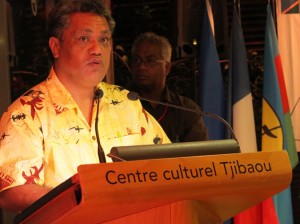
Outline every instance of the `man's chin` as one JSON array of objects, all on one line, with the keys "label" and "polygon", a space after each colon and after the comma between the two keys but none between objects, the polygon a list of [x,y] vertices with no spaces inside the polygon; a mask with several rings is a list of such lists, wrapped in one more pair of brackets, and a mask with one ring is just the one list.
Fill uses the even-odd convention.
[{"label": "man's chin", "polygon": [[142,88],[149,87],[151,86],[149,82],[143,81],[136,81],[135,84],[139,87],[144,87]]},{"label": "man's chin", "polygon": [[153,91],[153,87],[152,86],[148,84],[149,85],[145,84],[138,84],[137,86],[140,92],[141,91]]}]

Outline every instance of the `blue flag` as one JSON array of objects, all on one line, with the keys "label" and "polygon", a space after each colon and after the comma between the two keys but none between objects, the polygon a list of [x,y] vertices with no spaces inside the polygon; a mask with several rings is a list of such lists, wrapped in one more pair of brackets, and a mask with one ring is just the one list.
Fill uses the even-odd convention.
[{"label": "blue flag", "polygon": [[[200,75],[199,86],[200,91],[199,102],[200,107],[203,111],[213,113],[222,117],[225,118],[225,106],[223,80],[218,54],[216,47],[215,41],[212,30],[206,6],[204,7],[202,28],[201,37],[199,45],[200,70],[199,71]],[[209,139],[225,139],[226,130],[223,123],[217,120],[210,118],[204,118],[204,119],[208,132]]]}]

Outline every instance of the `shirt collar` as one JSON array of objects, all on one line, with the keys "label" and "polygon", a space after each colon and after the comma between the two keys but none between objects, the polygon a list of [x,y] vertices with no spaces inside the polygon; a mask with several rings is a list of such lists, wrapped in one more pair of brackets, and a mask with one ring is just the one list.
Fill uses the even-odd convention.
[{"label": "shirt collar", "polygon": [[170,103],[172,103],[172,95],[171,97],[172,93],[168,87],[166,86],[164,91],[163,94],[162,101]]},{"label": "shirt collar", "polygon": [[54,104],[62,108],[66,108],[70,109],[73,108],[77,108],[77,104],[75,102],[73,98],[69,92],[59,80],[53,68],[53,66],[50,71],[49,75],[46,81],[46,85],[48,89],[48,90],[51,94],[51,96],[50,96],[53,103]]}]

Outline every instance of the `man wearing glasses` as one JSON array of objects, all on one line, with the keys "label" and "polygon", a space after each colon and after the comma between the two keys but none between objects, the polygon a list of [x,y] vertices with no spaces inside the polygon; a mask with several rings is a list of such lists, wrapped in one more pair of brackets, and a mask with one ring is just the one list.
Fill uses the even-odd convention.
[{"label": "man wearing glasses", "polygon": [[[168,103],[195,110],[201,110],[195,102],[188,98],[173,92],[167,87],[166,82],[167,75],[170,73],[171,67],[171,62],[172,48],[168,40],[164,37],[151,32],[147,32],[139,35],[134,41],[131,52],[132,54],[131,64],[132,78],[133,83],[132,90],[138,92],[141,97],[155,101]],[[150,102],[143,101],[142,103],[144,108],[159,122],[172,142],[183,142],[208,140],[207,131],[201,115],[199,114]]]}]

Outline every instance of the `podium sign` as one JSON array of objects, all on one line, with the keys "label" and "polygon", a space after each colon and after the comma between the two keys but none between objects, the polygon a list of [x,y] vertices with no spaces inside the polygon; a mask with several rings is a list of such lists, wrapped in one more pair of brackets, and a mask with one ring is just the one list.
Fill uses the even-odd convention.
[{"label": "podium sign", "polygon": [[[42,206],[36,211],[24,218],[20,223],[153,223],[157,222],[164,223],[219,223],[228,219],[244,210],[281,191],[288,187],[292,179],[292,172],[288,156],[286,151],[244,153],[172,158],[100,164],[82,165],[78,167],[78,173],[73,178],[74,185],[64,191],[52,200]],[[75,193],[78,186],[80,190]]]}]

